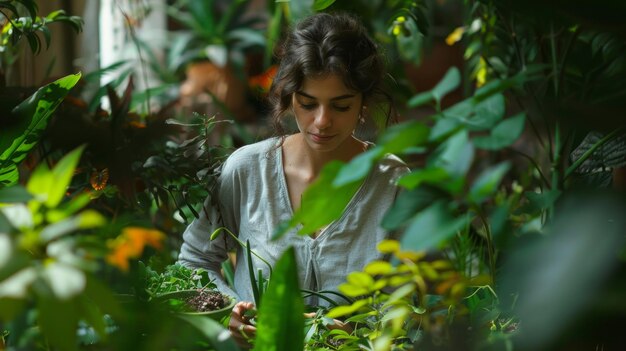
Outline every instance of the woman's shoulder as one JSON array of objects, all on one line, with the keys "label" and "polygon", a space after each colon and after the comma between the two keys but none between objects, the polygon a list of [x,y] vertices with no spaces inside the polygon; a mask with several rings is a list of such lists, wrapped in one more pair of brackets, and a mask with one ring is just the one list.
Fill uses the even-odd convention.
[{"label": "woman's shoulder", "polygon": [[256,168],[258,168],[261,163],[265,163],[271,159],[271,155],[278,149],[279,142],[278,138],[274,137],[246,145],[240,147],[231,153],[224,165],[225,169]]}]

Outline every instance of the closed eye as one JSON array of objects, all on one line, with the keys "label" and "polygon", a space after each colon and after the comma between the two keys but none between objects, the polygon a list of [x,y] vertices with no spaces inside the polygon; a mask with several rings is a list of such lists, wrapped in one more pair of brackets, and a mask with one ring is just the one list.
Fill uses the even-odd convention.
[{"label": "closed eye", "polygon": [[307,110],[312,110],[317,107],[317,104],[302,104],[301,102],[300,106],[304,109]]}]

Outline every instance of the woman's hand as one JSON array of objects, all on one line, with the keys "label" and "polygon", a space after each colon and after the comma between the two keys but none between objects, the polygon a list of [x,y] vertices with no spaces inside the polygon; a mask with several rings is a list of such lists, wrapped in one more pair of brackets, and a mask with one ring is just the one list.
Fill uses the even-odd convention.
[{"label": "woman's hand", "polygon": [[249,340],[254,338],[256,334],[256,327],[249,322],[252,317],[246,316],[246,311],[255,311],[255,305],[250,302],[245,302],[241,301],[236,304],[232,310],[228,328],[236,342],[241,347],[247,349],[251,348],[252,346]]}]

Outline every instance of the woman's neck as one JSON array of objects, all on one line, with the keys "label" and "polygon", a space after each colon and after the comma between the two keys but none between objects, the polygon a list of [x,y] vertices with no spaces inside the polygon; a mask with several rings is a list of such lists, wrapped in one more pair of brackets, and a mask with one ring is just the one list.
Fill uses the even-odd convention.
[{"label": "woman's neck", "polygon": [[289,167],[293,169],[297,169],[300,174],[307,182],[311,182],[316,179],[324,166],[331,161],[336,160],[347,162],[357,155],[366,150],[367,144],[353,137],[346,140],[340,148],[331,152],[321,152],[310,148],[300,132],[289,136],[285,140],[283,146],[283,156],[285,163],[284,167]]}]

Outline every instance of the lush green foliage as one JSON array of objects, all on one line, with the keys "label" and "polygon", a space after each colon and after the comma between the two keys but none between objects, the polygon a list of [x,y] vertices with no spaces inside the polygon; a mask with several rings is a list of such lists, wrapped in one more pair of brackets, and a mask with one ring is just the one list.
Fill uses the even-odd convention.
[{"label": "lush green foliage", "polygon": [[29,152],[36,146],[47,126],[51,115],[79,80],[82,74],[77,74],[62,78],[41,88],[27,100],[13,109],[13,116],[11,116],[11,123],[0,130],[0,188],[16,184],[19,177],[17,165],[26,158]]},{"label": "lush green foliage", "polygon": [[6,78],[7,72],[20,56],[20,48],[19,44],[25,37],[33,54],[39,54],[42,47],[42,42],[38,33],[42,33],[47,50],[51,41],[51,33],[48,26],[53,23],[64,23],[70,26],[77,33],[82,31],[83,20],[79,17],[75,16],[68,16],[64,10],[56,10],[43,17],[38,16],[38,6],[36,0],[4,0],[0,2],[0,13],[6,22],[0,32],[0,86],[4,87],[6,84]]},{"label": "lush green foliage", "polygon": [[144,266],[146,271],[147,285],[147,289],[151,296],[157,296],[165,293],[183,290],[200,289],[216,289],[215,285],[210,279],[206,270],[202,269],[191,269],[179,264],[173,264],[166,267],[164,272],[159,273],[148,266]]},{"label": "lush green foliage", "polygon": [[[530,349],[535,350],[568,349],[568,340],[588,347],[613,346],[617,337],[607,337],[592,326],[622,321],[623,301],[610,297],[623,295],[624,247],[623,192],[579,191],[582,164],[610,151],[606,146],[624,133],[623,108],[625,58],[622,25],[607,15],[624,8],[602,0],[589,14],[572,6],[525,1],[466,1],[466,21],[447,41],[464,45],[469,70],[452,67],[432,89],[407,96],[405,109],[429,115],[384,129],[374,147],[348,163],[331,162],[304,195],[300,210],[274,234],[278,237],[299,223],[304,235],[337,219],[356,190],[381,157],[390,152],[405,158],[412,171],[397,181],[403,189],[381,226],[402,233],[401,240],[381,242],[378,249],[392,258],[376,262],[350,274],[339,288],[344,297],[327,309],[303,305],[302,295],[319,293],[299,290],[293,251],[286,252],[268,277],[257,276],[257,267],[248,267],[258,306],[256,350],[287,350]],[[81,76],[72,75],[46,86],[18,107],[9,128],[1,128],[0,146],[0,348],[52,350],[101,349],[198,349],[239,350],[221,324],[203,317],[166,313],[150,302],[151,297],[167,291],[213,286],[206,275],[173,264],[182,225],[198,215],[206,191],[214,185],[220,165],[235,144],[228,128],[215,146],[216,118],[200,117],[190,123],[164,118],[168,111],[145,115],[135,114],[137,94],[130,80],[121,96],[114,91],[131,71],[109,87],[100,87],[93,100],[77,107],[76,119],[69,108],[56,128],[74,126],[72,143],[57,145],[47,121]],[[375,38],[386,45],[394,70],[408,62],[418,64],[429,34],[427,1],[366,1],[355,3],[320,0],[268,2],[267,38],[265,42],[244,22],[237,21],[242,2],[234,0],[222,18],[213,12],[212,2],[169,9],[194,32],[171,49],[191,49],[181,60],[200,57],[190,37],[220,48],[216,52],[234,59],[252,45],[266,45],[265,66],[271,64],[271,48],[284,25],[315,12],[355,7]],[[49,154],[34,171],[18,183],[20,166],[46,131]],[[31,18],[10,23],[15,38],[25,35],[30,45],[37,30],[46,30]],[[602,136],[577,159],[570,158],[571,151],[589,131],[600,131]],[[464,87],[468,97],[448,105],[450,94]],[[108,95],[112,112],[99,110],[100,96]],[[349,322],[353,331],[337,329],[333,317]],[[12,1],[1,1],[0,8],[14,13]],[[212,234],[236,236],[224,227]],[[253,251],[241,241],[250,262]],[[98,79],[109,67],[88,76]],[[21,1],[30,13],[34,2]],[[408,95],[398,85],[394,95]],[[31,43],[34,52],[42,43]],[[146,228],[155,226],[166,233]]]}]

